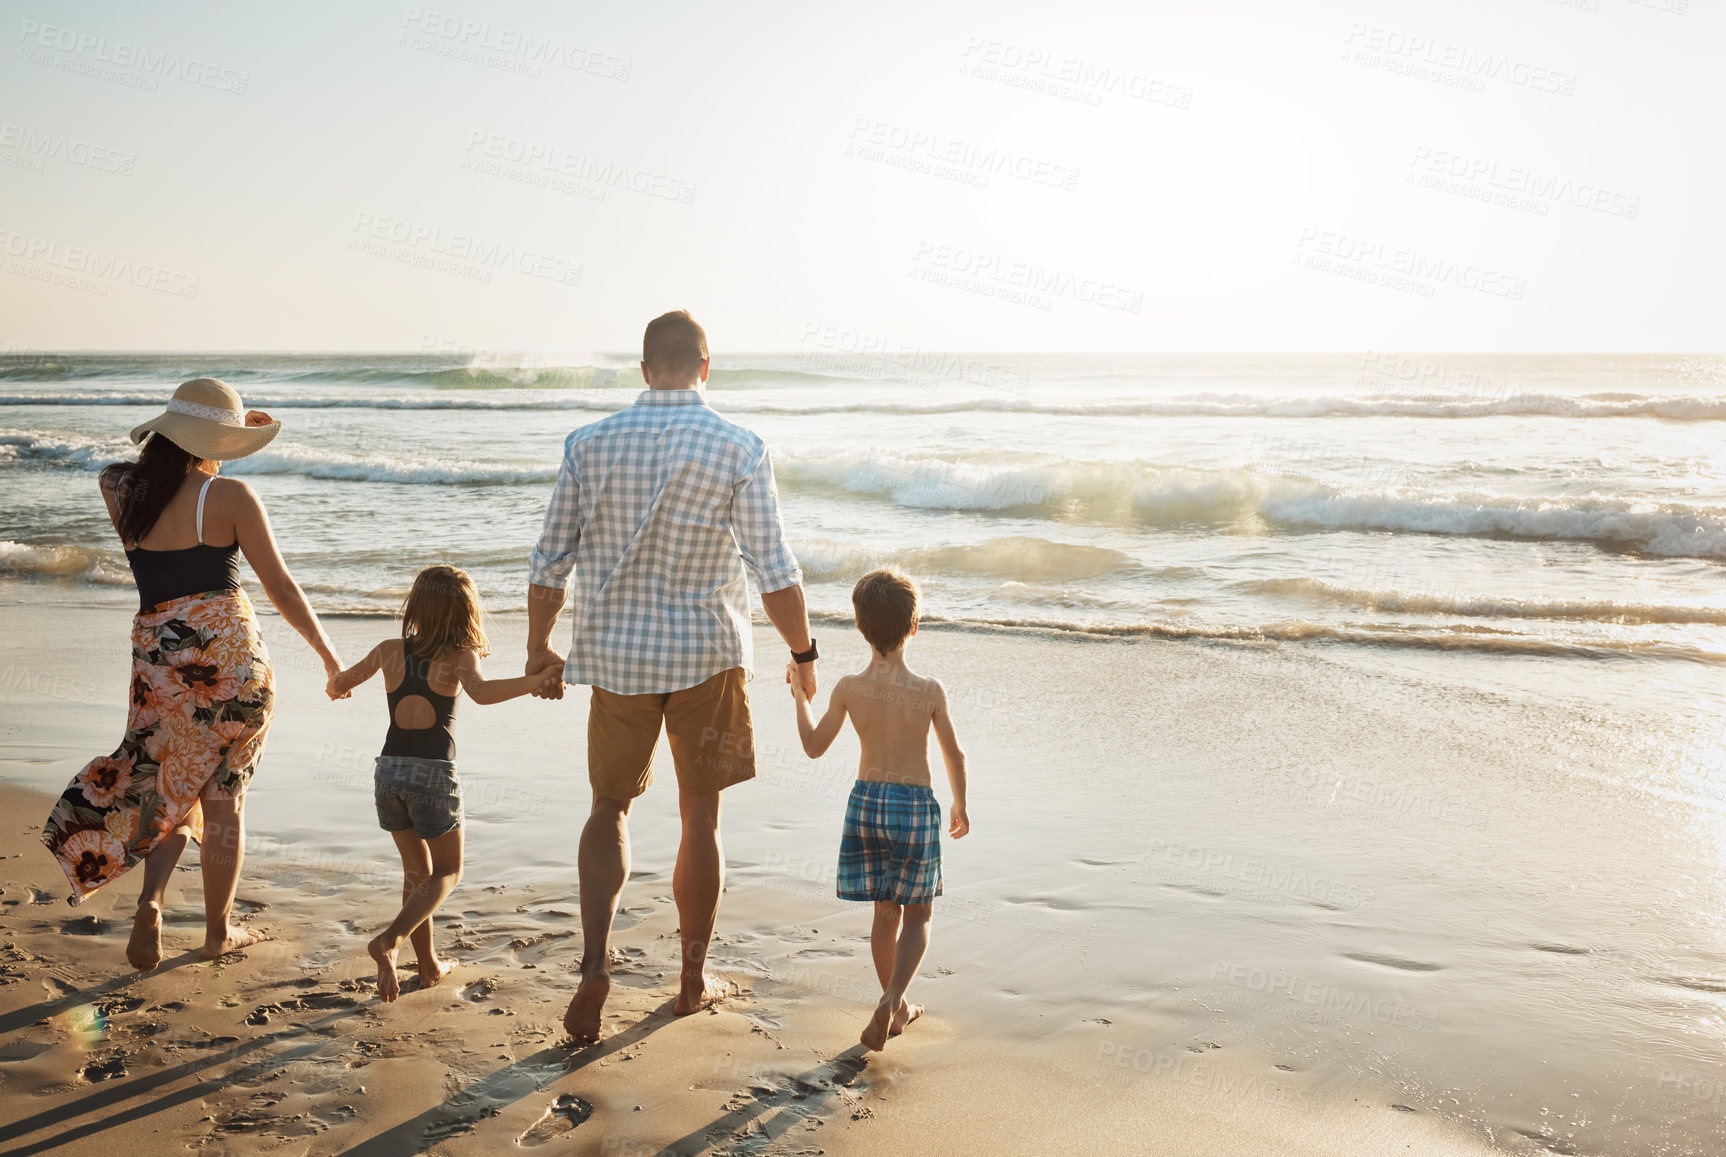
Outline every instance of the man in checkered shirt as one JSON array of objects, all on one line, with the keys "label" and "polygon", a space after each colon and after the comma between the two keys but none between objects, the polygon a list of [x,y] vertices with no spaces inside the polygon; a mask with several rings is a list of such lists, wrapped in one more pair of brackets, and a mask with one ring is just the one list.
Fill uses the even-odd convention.
[{"label": "man in checkered shirt", "polygon": [[[807,696],[815,694],[815,646],[809,634],[799,567],[786,543],[771,463],[762,438],[709,409],[702,390],[710,369],[705,333],[686,311],[658,317],[646,327],[641,372],[648,387],[630,408],[575,430],[568,438],[545,524],[530,564],[528,672],[555,660],[565,663],[564,683],[591,685],[587,760],[594,801],[579,843],[578,866],[584,943],[580,982],[563,1024],[576,1040],[597,1040],[609,985],[609,931],[628,871],[627,817],[632,802],[652,781],[652,755],[663,725],[678,779],[682,832],[673,885],[683,943],[677,1014],[686,1015],[725,997],[728,986],[703,972],[724,878],[719,829],[720,791],[755,776],[752,728],[745,687],[753,651],[745,567],[754,575],[766,614],[793,653],[794,671]],[[574,572],[573,638],[566,661],[549,644]]]}]

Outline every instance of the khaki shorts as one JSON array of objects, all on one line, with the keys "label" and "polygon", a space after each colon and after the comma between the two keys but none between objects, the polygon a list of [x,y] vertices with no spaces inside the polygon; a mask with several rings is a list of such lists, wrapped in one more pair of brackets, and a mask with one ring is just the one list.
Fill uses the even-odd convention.
[{"label": "khaki shorts", "polygon": [[697,792],[719,791],[756,775],[751,718],[745,690],[745,670],[740,667],[727,669],[694,686],[669,693],[621,695],[593,686],[588,725],[588,766],[590,780],[598,796],[625,801],[641,795],[652,782],[652,762],[662,725],[668,738],[680,791]]}]

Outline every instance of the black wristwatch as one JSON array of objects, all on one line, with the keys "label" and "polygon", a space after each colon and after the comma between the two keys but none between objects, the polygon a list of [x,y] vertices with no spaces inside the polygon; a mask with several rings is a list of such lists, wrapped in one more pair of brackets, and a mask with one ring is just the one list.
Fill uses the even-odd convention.
[{"label": "black wristwatch", "polygon": [[793,662],[797,664],[804,664],[813,662],[819,658],[815,637],[811,636],[808,650],[801,652],[793,651],[791,655]]}]

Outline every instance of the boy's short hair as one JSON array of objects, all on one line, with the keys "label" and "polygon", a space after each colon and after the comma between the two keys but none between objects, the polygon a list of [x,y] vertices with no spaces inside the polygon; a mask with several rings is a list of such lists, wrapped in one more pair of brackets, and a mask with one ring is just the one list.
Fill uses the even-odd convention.
[{"label": "boy's short hair", "polygon": [[651,373],[693,374],[709,356],[705,332],[686,309],[666,313],[652,320],[646,328],[643,341],[643,361]]},{"label": "boy's short hair", "polygon": [[903,573],[890,569],[877,569],[860,578],[854,588],[852,596],[857,628],[876,651],[884,655],[899,649],[911,632],[919,612],[919,591],[914,582]]}]

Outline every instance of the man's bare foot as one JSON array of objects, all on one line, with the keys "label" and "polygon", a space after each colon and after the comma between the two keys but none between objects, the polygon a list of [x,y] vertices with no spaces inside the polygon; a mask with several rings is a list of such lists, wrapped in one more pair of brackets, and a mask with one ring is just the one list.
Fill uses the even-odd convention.
[{"label": "man's bare foot", "polygon": [[368,943],[367,951],[377,964],[377,989],[379,998],[385,1002],[394,1002],[398,997],[400,988],[395,965],[395,949],[385,948],[381,935]]},{"label": "man's bare foot", "polygon": [[683,980],[680,993],[674,1005],[674,1015],[685,1016],[720,1002],[735,993],[737,989],[729,982],[703,973],[696,977],[688,977]]},{"label": "man's bare foot", "polygon": [[425,961],[418,961],[419,988],[423,989],[436,986],[453,970],[453,963],[443,958],[434,958],[429,964]]},{"label": "man's bare foot", "polygon": [[888,1036],[900,1035],[909,1023],[919,1018],[924,1012],[923,1005],[902,1001],[899,1009],[891,1019]]},{"label": "man's bare foot", "polygon": [[161,909],[159,903],[141,900],[138,906],[133,928],[126,951],[128,960],[138,971],[151,971],[159,965],[162,957],[161,940]]},{"label": "man's bare foot", "polygon": [[590,976],[584,976],[567,1010],[563,1023],[565,1029],[577,1042],[590,1043],[599,1040],[601,1029],[601,1016],[604,1004],[609,994],[610,980],[608,975],[596,973]]},{"label": "man's bare foot", "polygon": [[[860,1041],[868,1050],[879,1051],[883,1049],[890,1035],[891,1024],[894,1018],[893,1011],[884,1000],[878,1005],[870,1020],[860,1035]],[[900,1005],[904,1006],[905,1002],[901,1000]]]},{"label": "man's bare foot", "polygon": [[207,939],[200,952],[205,959],[214,960],[224,955],[258,943],[267,938],[263,935],[241,927],[230,925],[226,928],[224,937],[218,940]]}]

